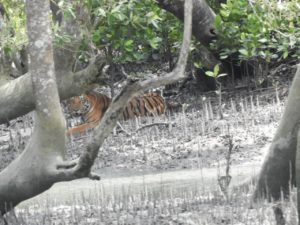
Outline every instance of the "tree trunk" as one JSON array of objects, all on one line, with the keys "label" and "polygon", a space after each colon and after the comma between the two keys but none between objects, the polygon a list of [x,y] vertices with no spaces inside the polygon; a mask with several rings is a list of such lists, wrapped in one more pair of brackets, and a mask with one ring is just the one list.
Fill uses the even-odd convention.
[{"label": "tree trunk", "polygon": [[198,69],[199,68],[195,69],[195,75],[194,75],[196,79],[197,85],[197,91],[201,93],[201,92],[205,92],[209,91],[216,90],[216,87],[217,88],[215,79],[211,77],[206,75],[204,70],[200,68]]},{"label": "tree trunk", "polygon": [[[264,162],[258,179],[258,183],[254,195],[254,199],[261,197],[266,197],[269,199],[279,200],[281,196],[281,190],[284,196],[288,196],[290,188],[290,184],[295,185],[295,162],[296,154],[297,136],[300,120],[300,70],[300,65],[298,65],[298,69],[295,75],[288,98],[285,110],[274,138],[267,156]],[[300,167],[297,164],[298,171]]]},{"label": "tree trunk", "polygon": [[89,177],[98,178],[90,174],[91,167],[98,153],[99,149],[115,125],[118,119],[122,114],[123,109],[131,98],[143,91],[171,83],[179,80],[185,77],[184,72],[187,60],[191,35],[191,17],[192,7],[191,0],[187,0],[185,4],[185,17],[184,38],[179,58],[177,65],[173,71],[163,76],[141,81],[132,81],[113,101],[100,123],[96,128],[94,132],[95,136],[89,142],[87,147],[79,159],[70,162],[64,161],[65,141],[65,124],[60,107],[57,87],[55,78],[54,63],[51,42],[51,32],[49,20],[49,1],[32,0],[26,2],[28,29],[30,45],[30,63],[29,68],[32,78],[32,85],[36,110],[35,115],[35,122],[33,134],[28,144],[22,154],[0,173],[0,213],[4,214],[20,202],[36,195],[48,189],[53,183],[61,181],[66,181],[89,176]]},{"label": "tree trunk", "polygon": [[[206,2],[205,0],[193,0],[193,15],[192,13],[193,22],[192,26],[193,26],[192,32],[194,37],[204,46],[209,47],[209,45],[216,37],[216,32],[215,34],[213,23],[214,25],[215,14]],[[162,8],[169,12],[170,12],[182,21],[184,16],[184,0],[157,0],[158,5]]]},{"label": "tree trunk", "polygon": [[[54,51],[54,55],[56,74],[58,82],[58,87],[61,100],[80,94],[93,88],[95,83],[101,84],[107,79],[102,71],[102,70],[105,65],[105,57],[99,56],[90,61],[88,68],[78,72],[74,73],[69,70],[71,68],[73,56],[68,54],[75,53],[77,44],[71,45],[71,51],[63,51],[67,47],[60,49],[56,48]],[[0,107],[0,125],[10,120],[23,115],[34,109],[33,97],[30,73],[28,73],[8,83],[6,79],[5,84],[0,86],[0,105],[4,105],[7,107]],[[201,27],[206,25],[207,23],[211,28],[214,15],[210,7],[206,4],[204,0],[199,1],[194,0],[194,6],[196,9],[192,13],[194,26],[193,33],[196,28],[197,33],[201,40],[204,39],[210,42],[214,37],[210,34],[202,33]],[[66,21],[62,15],[60,15],[58,20],[62,28],[62,34],[68,34],[72,39],[78,38],[78,27],[76,30],[76,21]],[[201,56],[196,60],[203,62],[205,68],[212,70],[215,65],[220,62],[204,47],[200,50]],[[179,18],[183,19],[183,0],[177,1],[161,1],[159,0],[158,3],[161,7],[172,10],[177,14]],[[57,14],[57,10],[55,8],[52,13]],[[215,86],[209,80],[209,86]],[[79,15],[84,18],[84,12]],[[75,44],[79,41],[75,40]],[[68,58],[68,62],[64,61]],[[199,13],[204,11],[204,14]]]},{"label": "tree trunk", "polygon": [[[207,48],[217,36],[214,30],[214,24],[215,14],[205,0],[193,0],[193,15],[192,13],[193,21],[193,28],[192,32],[194,37],[202,44],[197,52],[194,57],[195,62],[201,62],[205,70],[213,70],[214,66],[221,63],[211,51]],[[157,4],[162,8],[174,15],[182,21],[183,19],[183,8],[184,0],[180,0],[176,1],[172,0],[157,0]],[[195,74],[197,81],[197,87],[200,92],[212,90],[215,90],[216,86],[216,83],[214,79],[205,75],[202,70],[196,70]]]},{"label": "tree trunk", "polygon": [[[296,161],[295,165],[296,169],[296,176],[297,194],[297,201],[298,219],[298,224],[300,224],[300,132],[299,125],[298,123],[298,127],[297,144]],[[298,66],[298,70],[294,79],[298,76],[297,80],[298,79],[300,80],[300,63]],[[298,87],[298,91],[299,89],[300,87]],[[297,82],[299,82],[300,84],[300,81]],[[298,97],[299,99],[299,96]]]},{"label": "tree trunk", "polygon": [[29,40],[30,57],[31,61],[29,67],[32,74],[32,84],[36,111],[35,112],[35,121],[33,134],[28,144],[22,154],[0,173],[0,211],[2,214],[9,210],[21,201],[40,193],[50,187],[55,181],[53,175],[52,170],[57,160],[63,160],[65,145],[65,121],[60,106],[55,76],[52,46],[52,34],[49,19],[49,1],[31,0],[33,1],[26,1],[27,25]]},{"label": "tree trunk", "polygon": [[[34,108],[33,87],[32,89],[31,77],[30,72],[5,84],[0,87],[0,105],[3,105],[7,107],[0,107],[0,124],[5,123],[10,120],[23,115],[33,110]],[[71,72],[67,72],[63,75],[58,75],[63,71],[56,71],[58,83],[58,87],[60,95],[61,100],[83,93],[84,91],[92,89],[96,85],[93,83],[104,84],[106,77],[104,73],[102,73],[102,69],[105,65],[105,60],[102,56],[98,56],[91,61],[89,66],[83,70],[75,73]]]}]

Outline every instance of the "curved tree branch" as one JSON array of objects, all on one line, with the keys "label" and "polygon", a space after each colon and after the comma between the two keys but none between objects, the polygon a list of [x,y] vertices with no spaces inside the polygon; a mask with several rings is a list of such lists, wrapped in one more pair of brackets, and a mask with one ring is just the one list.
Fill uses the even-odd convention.
[{"label": "curved tree branch", "polygon": [[[193,20],[192,25],[193,26],[192,31],[193,36],[204,46],[209,47],[209,45],[216,37],[216,32],[215,34],[213,23],[214,25],[215,14],[206,2],[205,0],[193,0],[193,11],[192,16]],[[185,0],[156,0],[158,5],[162,8],[169,12],[170,12],[182,21],[184,17],[184,7],[183,7]]]},{"label": "curved tree branch", "polygon": [[[216,64],[220,64],[221,63],[217,58],[214,53],[209,50],[208,48],[212,41],[217,38],[214,28],[214,24],[215,14],[208,4],[207,4],[206,0],[193,0],[192,27],[193,25],[192,32],[193,36],[203,45],[199,50],[197,54],[198,59],[196,60],[200,60],[205,68],[212,70]],[[162,8],[176,16],[179,20],[183,21],[183,8],[184,0],[156,0],[158,6]]]},{"label": "curved tree branch", "polygon": [[79,159],[78,164],[72,168],[65,169],[61,168],[60,170],[60,176],[66,179],[74,177],[83,177],[90,173],[90,170],[98,153],[99,149],[102,145],[105,139],[109,136],[111,131],[115,126],[118,120],[121,118],[123,110],[127,103],[132,98],[140,93],[152,88],[163,86],[180,80],[186,77],[184,73],[188,55],[191,36],[191,25],[192,21],[191,14],[193,6],[192,5],[192,0],[185,0],[185,17],[183,42],[181,48],[179,59],[175,68],[172,72],[168,73],[156,78],[140,81],[132,81],[123,89],[119,95],[115,97],[112,103],[98,126],[96,127],[87,147]]},{"label": "curved tree branch", "polygon": [[[28,144],[22,154],[0,173],[0,213],[5,213],[20,202],[36,195],[47,189],[54,183],[60,181],[66,181],[84,177],[96,178],[90,171],[100,147],[111,131],[122,114],[123,109],[131,98],[143,91],[152,88],[168,84],[179,80],[185,77],[184,72],[187,60],[191,35],[191,13],[192,7],[191,0],[186,0],[185,7],[185,19],[184,38],[178,62],[175,68],[172,72],[158,78],[139,81],[131,81],[114,100],[101,122],[95,130],[95,137],[89,143],[86,149],[77,161],[66,162],[62,161],[65,149],[64,136],[64,121],[60,109],[57,87],[55,83],[53,59],[51,44],[51,37],[49,25],[46,21],[48,19],[49,1],[32,0],[26,2],[28,14],[28,32],[34,32],[30,35],[31,45],[31,57],[30,70],[32,74],[32,85],[35,97],[36,113],[36,122],[33,134]],[[31,21],[39,15],[39,19],[37,23]],[[36,26],[40,28],[36,31],[32,31]],[[41,49],[40,53],[37,49]]]},{"label": "curved tree branch", "polygon": [[[0,105],[4,105],[7,107],[0,107],[0,124],[5,123],[10,120],[28,113],[34,109],[34,101],[32,89],[31,77],[30,72],[1,86],[0,87]],[[58,75],[57,82],[61,100],[80,94],[87,90],[89,90],[93,88],[95,84],[93,83],[103,84],[106,77],[105,73],[102,73],[102,70],[105,65],[105,58],[100,55],[92,59],[88,67],[80,71],[75,73],[69,72],[65,74]],[[62,73],[60,71],[55,72],[58,74]]]}]

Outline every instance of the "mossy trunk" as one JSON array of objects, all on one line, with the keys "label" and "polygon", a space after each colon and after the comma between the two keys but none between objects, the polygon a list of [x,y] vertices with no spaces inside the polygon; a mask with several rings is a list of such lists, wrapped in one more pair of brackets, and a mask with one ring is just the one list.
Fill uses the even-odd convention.
[{"label": "mossy trunk", "polygon": [[[27,27],[29,39],[29,53],[30,59],[29,69],[32,75],[31,77],[33,100],[35,106],[34,125],[33,133],[29,142],[22,154],[0,173],[0,213],[3,214],[11,209],[20,202],[36,195],[49,188],[53,183],[58,181],[57,170],[57,164],[63,161],[65,150],[65,122],[60,105],[55,75],[52,42],[52,36],[49,18],[49,1],[30,0],[32,1],[26,1]],[[17,103],[22,105],[22,102]]]},{"label": "mossy trunk", "polygon": [[297,141],[298,139],[297,145],[296,162],[296,177],[297,193],[297,203],[298,219],[298,224],[300,224],[300,129],[298,129]]},{"label": "mossy trunk", "polygon": [[90,138],[86,148],[78,159],[71,161],[64,161],[65,145],[65,122],[60,108],[59,97],[56,83],[53,59],[51,35],[51,31],[49,21],[49,1],[32,0],[26,2],[28,31],[29,35],[30,49],[30,59],[29,70],[31,74],[32,87],[34,99],[35,113],[35,121],[33,134],[28,144],[22,154],[0,173],[0,213],[5,213],[20,202],[36,195],[49,188],[53,183],[61,181],[67,181],[84,177],[89,177],[93,179],[99,179],[99,177],[90,173],[91,169],[100,147],[108,136],[122,114],[123,109],[131,98],[143,91],[172,83],[186,77],[184,73],[188,55],[191,36],[191,28],[192,0],[185,0],[185,16],[184,37],[178,61],[176,66],[172,72],[150,79],[138,81],[129,80],[127,85],[113,101],[100,123],[94,130],[94,136]]},{"label": "mossy trunk", "polygon": [[[214,24],[215,14],[205,0],[193,0],[193,11],[192,18],[193,16],[192,25],[192,33],[195,38],[204,46],[209,47],[210,43],[216,38],[216,34],[214,30]],[[182,21],[184,17],[184,0],[175,0],[177,1],[169,0],[157,0],[157,5],[174,15]]]},{"label": "mossy trunk", "polygon": [[258,183],[254,195],[254,199],[261,197],[267,197],[268,199],[279,200],[282,192],[285,197],[289,196],[290,185],[296,185],[295,168],[296,151],[297,141],[297,136],[299,128],[300,118],[300,67],[298,64],[298,69],[295,75],[288,97],[285,110],[276,133],[267,156],[264,162],[258,179]]}]

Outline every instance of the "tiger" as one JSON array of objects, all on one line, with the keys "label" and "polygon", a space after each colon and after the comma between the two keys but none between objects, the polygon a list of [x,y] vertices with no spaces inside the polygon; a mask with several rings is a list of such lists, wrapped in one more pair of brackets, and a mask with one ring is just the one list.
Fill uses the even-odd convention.
[{"label": "tiger", "polygon": [[135,97],[130,101],[127,104],[123,112],[123,119],[126,120],[136,117],[153,116],[164,114],[166,109],[166,104],[163,97],[160,94],[153,92],[149,93],[147,93],[141,96]]},{"label": "tiger", "polygon": [[[67,102],[67,111],[70,113],[71,117],[76,116],[76,117],[81,116],[83,123],[80,125],[70,128],[66,133],[67,137],[68,136],[85,133],[89,130],[92,129],[98,125],[103,117],[106,111],[110,105],[112,100],[107,96],[98,92],[91,91],[84,94],[70,98]],[[153,92],[147,93],[141,96],[135,97],[129,101],[123,111],[122,118],[124,120],[128,120],[135,117],[154,116],[160,115],[165,113],[166,108],[166,104],[163,97],[160,94]]]},{"label": "tiger", "polygon": [[90,91],[86,93],[79,96],[76,96],[69,99],[66,104],[67,106],[67,110],[70,114],[70,117],[76,117],[80,116],[83,122],[83,124],[70,128],[66,133],[67,137],[68,136],[79,133],[85,133],[87,130],[95,128],[101,120],[109,106],[112,100],[107,96],[103,94],[94,91]]}]

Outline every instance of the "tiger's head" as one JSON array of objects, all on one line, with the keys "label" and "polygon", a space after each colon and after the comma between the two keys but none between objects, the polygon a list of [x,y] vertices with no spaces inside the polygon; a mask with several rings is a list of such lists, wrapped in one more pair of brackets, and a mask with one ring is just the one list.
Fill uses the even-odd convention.
[{"label": "tiger's head", "polygon": [[91,107],[91,103],[88,98],[86,94],[84,94],[82,95],[73,97],[68,100],[66,105],[67,107],[67,111],[71,118],[72,117],[78,117],[84,115],[89,112],[92,106]]}]

